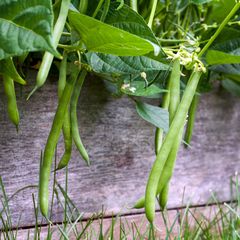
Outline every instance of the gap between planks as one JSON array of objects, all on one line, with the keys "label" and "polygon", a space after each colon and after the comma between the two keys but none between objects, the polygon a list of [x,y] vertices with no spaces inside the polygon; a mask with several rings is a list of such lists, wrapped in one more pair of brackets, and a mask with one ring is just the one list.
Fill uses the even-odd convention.
[{"label": "gap between planks", "polygon": [[[174,237],[179,235],[179,234],[183,219],[186,218],[185,213],[186,209],[189,209],[187,216],[189,226],[194,228],[198,219],[201,224],[203,220],[208,221],[219,220],[218,214],[220,208],[226,210],[224,203],[220,203],[216,204],[210,204],[207,206],[189,206],[191,207],[183,206],[178,208],[170,209],[165,214],[168,229],[172,229],[170,236]],[[103,218],[94,218],[92,223],[88,230],[88,234],[93,235],[99,233],[100,227],[101,219],[103,220],[103,235],[105,236],[110,229],[113,217],[117,219],[114,230],[114,237],[119,237],[120,233],[119,231],[120,227],[120,217],[123,225],[126,231],[130,233],[132,230],[132,226],[136,225],[139,229],[140,233],[143,234],[148,230],[149,224],[143,212],[137,213],[130,213],[124,214],[120,216],[115,215],[113,216],[106,216]],[[164,221],[162,212],[157,210],[155,223],[157,236],[160,239],[165,239],[167,235],[166,226]],[[27,239],[28,233],[31,240],[34,235],[34,226],[29,227],[25,227],[18,230],[18,240]],[[60,231],[58,228],[64,223],[61,222],[52,224],[53,239],[60,239]],[[41,225],[41,239],[46,239],[48,232],[48,226],[48,224]],[[89,219],[84,218],[76,224],[77,229],[79,230],[83,229],[86,225]],[[73,231],[71,231],[69,239],[77,239]],[[68,224],[68,229],[71,228]],[[192,212],[195,216],[193,218]]]}]

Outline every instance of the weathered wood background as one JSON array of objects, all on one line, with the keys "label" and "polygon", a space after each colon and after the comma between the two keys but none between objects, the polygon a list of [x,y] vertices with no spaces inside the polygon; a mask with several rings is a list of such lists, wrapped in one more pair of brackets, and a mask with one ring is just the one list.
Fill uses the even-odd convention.
[{"label": "weathered wood background", "polygon": [[[107,215],[116,214],[120,212],[126,213],[142,212],[128,209],[144,192],[149,170],[154,160],[154,128],[143,120],[139,118],[134,108],[134,104],[127,98],[115,99],[106,91],[102,82],[97,79],[88,79],[85,83],[81,96],[78,113],[81,136],[90,155],[92,165],[88,168],[79,155],[75,148],[69,168],[69,195],[79,210],[88,214],[101,210],[103,204]],[[217,197],[220,201],[227,201],[231,199],[230,192],[230,179],[240,168],[239,162],[240,158],[240,126],[239,121],[240,103],[238,99],[216,88],[214,92],[203,95],[200,102],[191,149],[181,149],[177,162],[174,176],[172,180],[168,208],[173,209],[190,203],[194,206],[199,206],[208,202],[211,196],[211,190],[216,193]],[[19,88],[18,101],[21,118],[20,130],[17,135],[15,128],[8,120],[4,96],[1,91],[0,113],[0,171],[8,197],[19,189],[28,185],[37,184],[38,179],[40,152],[44,147],[51,125],[57,102],[56,79],[49,79],[47,84],[33,95],[29,101],[24,100],[33,86],[35,74],[31,72],[28,87]],[[35,188],[29,188],[17,194],[10,202],[11,213],[14,220],[13,224],[16,225],[19,217],[21,216],[20,226],[33,226],[35,221],[32,199],[32,193],[38,194]],[[55,200],[53,215],[54,222],[61,222],[63,214],[62,206]],[[58,182],[64,186],[64,171],[58,171],[57,177]],[[63,153],[62,139],[58,147],[58,157]]]}]

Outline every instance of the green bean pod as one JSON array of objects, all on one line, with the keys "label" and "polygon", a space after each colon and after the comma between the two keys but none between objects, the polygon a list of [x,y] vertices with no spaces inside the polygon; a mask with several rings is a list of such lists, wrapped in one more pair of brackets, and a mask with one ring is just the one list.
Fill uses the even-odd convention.
[{"label": "green bean pod", "polygon": [[164,210],[166,207],[168,199],[169,185],[169,183],[167,183],[163,189],[160,196],[159,203],[162,210]]},{"label": "green bean pod", "polygon": [[[66,112],[64,117],[64,121],[62,129],[64,139],[64,143],[65,149],[64,153],[58,165],[57,170],[61,169],[67,166],[70,160],[72,151],[72,137],[70,120],[70,116],[69,107]],[[66,84],[67,66],[67,55],[64,51],[63,58],[63,59],[61,62],[59,72],[58,91],[58,96],[60,100]]]},{"label": "green bean pod", "polygon": [[88,154],[82,142],[79,132],[77,116],[77,105],[83,83],[87,73],[87,71],[83,69],[77,81],[76,82],[71,100],[70,109],[71,122],[72,134],[73,139],[76,146],[79,152],[82,157],[87,163],[89,165],[90,163]]},{"label": "green bean pod", "polygon": [[149,222],[153,222],[155,215],[155,199],[157,192],[158,183],[164,167],[166,161],[178,134],[182,127],[184,126],[189,108],[192,100],[195,94],[198,83],[200,79],[202,73],[200,71],[194,70],[191,75],[185,90],[183,96],[169,130],[164,140],[161,148],[157,155],[156,159],[151,170],[148,180],[146,188],[145,197],[146,201],[145,208],[146,215],[149,221]]},{"label": "green bean pod", "polygon": [[3,75],[3,81],[4,89],[7,99],[7,101],[8,115],[13,124],[16,126],[17,131],[18,131],[19,119],[19,114],[16,99],[15,89],[14,86],[14,82],[12,78],[6,75]]},{"label": "green bean pod", "polygon": [[59,170],[67,166],[71,158],[72,148],[72,136],[70,120],[70,116],[69,109],[67,109],[64,117],[64,121],[62,129],[63,133],[65,149],[64,153],[59,163],[58,162],[57,170]]},{"label": "green bean pod", "polygon": [[[183,127],[174,143],[164,167],[163,171],[158,183],[158,187],[157,194],[159,194],[159,202],[161,205],[161,199],[164,198],[163,203],[168,197],[165,195],[169,192],[164,189],[164,188],[168,188],[168,184],[173,173],[173,171],[176,159],[180,144],[181,144]],[[175,59],[174,61],[173,59],[173,66],[171,74],[169,83],[170,95],[169,107],[169,111],[170,125],[172,122],[180,102],[180,80],[181,76],[180,61],[179,59]]]},{"label": "green bean pod", "polygon": [[186,147],[190,144],[192,137],[194,127],[195,117],[199,100],[199,95],[195,94],[195,95],[192,102],[190,107],[188,116],[187,127],[185,133],[184,139],[187,144],[185,144]]},{"label": "green bean pod", "polygon": [[138,209],[144,208],[145,204],[145,196],[141,197],[134,205],[133,208]]},{"label": "green bean pod", "polygon": [[60,99],[58,105],[51,128],[44,151],[43,160],[40,171],[39,191],[40,207],[43,216],[47,217],[48,211],[48,198],[49,194],[48,189],[50,175],[51,169],[52,161],[56,147],[61,131],[64,121],[65,114],[69,105],[71,97],[76,80],[80,70],[76,70],[71,74],[66,83],[64,90]]},{"label": "green bean pod", "polygon": [[[53,46],[56,47],[59,41],[65,25],[68,14],[68,11],[71,0],[62,0],[59,14],[58,18],[54,27],[53,34]],[[27,99],[29,99],[34,92],[44,84],[46,80],[50,70],[54,56],[50,53],[49,52],[45,52],[37,75],[36,84],[33,90],[29,94]]]},{"label": "green bean pod", "polygon": [[[163,139],[163,129],[157,128],[156,127],[155,138],[155,155],[156,153],[156,156],[159,151],[161,147]],[[168,110],[170,99],[169,83],[168,82],[167,90],[168,90],[163,96],[161,107],[167,110]]]},{"label": "green bean pod", "polygon": [[170,79],[169,88],[170,92],[169,111],[170,125],[172,122],[174,117],[180,102],[180,80],[181,76],[180,61],[179,59],[175,59],[174,61],[173,59],[173,65],[171,74]]},{"label": "green bean pod", "polygon": [[159,202],[162,209],[164,209],[165,205],[164,208],[161,204],[162,200],[162,197],[166,199],[167,197],[163,195],[168,193],[164,190],[168,185],[173,174],[175,164],[177,156],[178,151],[182,140],[182,138],[184,127],[182,127],[173,145],[166,162],[164,166],[163,170],[158,183],[157,194],[159,194]]}]

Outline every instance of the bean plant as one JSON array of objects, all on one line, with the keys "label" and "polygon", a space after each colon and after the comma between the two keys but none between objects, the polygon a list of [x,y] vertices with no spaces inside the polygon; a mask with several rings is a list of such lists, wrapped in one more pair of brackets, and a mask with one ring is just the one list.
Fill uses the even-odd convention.
[{"label": "bean plant", "polygon": [[[9,119],[18,129],[20,121],[15,92],[15,84],[26,85],[21,69],[27,66],[27,62],[36,56],[36,52],[42,53],[42,60],[37,74],[35,86],[26,99],[30,101],[33,94],[45,84],[53,65],[57,66],[59,70],[58,91],[58,105],[43,153],[40,169],[39,192],[40,207],[43,215],[48,219],[49,183],[52,167],[52,162],[61,133],[63,132],[65,151],[55,171],[59,171],[67,166],[71,158],[72,145],[75,144],[83,160],[90,166],[89,156],[80,137],[77,115],[77,109],[78,101],[84,81],[88,74],[94,74],[105,81],[111,94],[118,96],[128,96],[136,105],[136,111],[143,119],[156,126],[155,143],[156,158],[150,171],[144,196],[136,202],[134,208],[145,208],[146,216],[150,223],[154,221],[155,209],[157,200],[161,209],[167,207],[169,183],[173,174],[174,166],[181,143],[188,147],[191,143],[191,139],[193,132],[195,115],[199,98],[202,92],[210,91],[213,81],[219,80],[221,86],[235,95],[240,95],[240,43],[239,14],[240,2],[235,0],[152,0],[148,1],[138,0],[58,0],[54,1],[46,0],[37,0],[33,1],[17,0],[0,1],[0,71],[7,101]],[[161,105],[157,106],[146,103],[146,98],[158,98]]]}]

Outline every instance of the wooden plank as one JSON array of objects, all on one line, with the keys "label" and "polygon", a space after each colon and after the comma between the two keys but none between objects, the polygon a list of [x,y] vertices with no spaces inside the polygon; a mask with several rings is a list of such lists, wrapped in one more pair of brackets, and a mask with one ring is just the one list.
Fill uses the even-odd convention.
[{"label": "wooden plank", "polygon": [[[98,79],[88,79],[82,92],[78,112],[80,131],[86,147],[89,152],[92,164],[90,168],[86,167],[75,148],[69,168],[69,195],[80,211],[90,215],[105,206],[107,216],[119,212],[139,212],[134,210],[130,210],[125,206],[131,206],[138,198],[144,194],[148,173],[155,158],[153,149],[154,135],[154,128],[139,118],[135,111],[133,102],[127,98],[115,99],[106,91],[102,82]],[[197,205],[206,203],[211,196],[209,189],[215,191],[220,201],[228,201],[230,197],[230,176],[239,170],[240,146],[240,138],[239,117],[240,107],[239,100],[217,89],[214,93],[205,94],[201,100],[191,149],[181,149],[176,166],[176,170],[172,180],[168,207],[173,208],[188,204]],[[29,86],[22,88],[22,95],[18,94],[18,100],[21,118],[20,132],[17,134],[7,117],[3,94],[0,94],[0,104],[1,108],[0,121],[0,157],[1,163],[0,172],[9,196],[19,189],[27,185],[38,183],[38,172],[40,153],[43,149],[49,132],[56,107],[56,79],[49,79],[48,83],[41,89],[26,103],[25,99],[33,86],[35,75],[31,72],[28,80]],[[32,201],[32,195],[33,189],[27,189],[10,200],[10,207],[12,211],[13,224],[17,224],[17,220],[21,214],[21,226],[30,226],[34,224],[34,213]],[[62,221],[63,211],[60,205],[55,201],[53,220],[57,222]],[[64,182],[64,171],[58,171],[57,179],[62,185]],[[63,153],[63,145],[61,139],[58,149],[58,157]]]},{"label": "wooden plank", "polygon": [[[123,229],[127,238],[125,239],[133,239],[133,234],[135,237],[135,239],[140,239],[138,234],[140,234],[148,239],[149,225],[144,215],[145,214],[137,214],[135,215],[115,218],[114,229],[114,239],[120,239],[120,227]],[[172,240],[174,236],[177,236],[179,228],[177,219],[178,219],[177,211],[173,210],[169,211],[165,217],[167,222],[167,228],[161,213],[156,213],[156,221],[155,223],[156,229],[155,233],[158,240],[166,239],[167,234]],[[97,239],[100,232],[101,219],[93,221],[86,231],[85,237],[88,236],[86,239]],[[105,240],[110,235],[110,231],[112,224],[112,218],[106,218],[102,220],[102,232]],[[17,234],[19,240],[23,239],[27,239],[28,234],[32,240],[34,236],[34,229],[20,229]],[[61,233],[59,227],[64,228],[59,223],[59,226],[53,225],[50,230],[53,232],[52,239],[60,239]],[[67,229],[69,239],[78,239],[76,233],[71,228],[70,224]],[[80,234],[86,225],[86,220],[81,223],[76,223],[76,229]],[[48,232],[48,227],[41,227],[41,239],[46,239]],[[171,228],[171,233],[166,232],[170,230]],[[84,236],[80,239],[85,239]]]},{"label": "wooden plank", "polygon": [[[188,236],[195,236],[205,231],[213,233],[215,236],[222,231],[222,222],[227,220],[230,216],[230,212],[228,208],[222,204],[217,205],[211,205],[203,207],[193,207],[171,210],[164,212],[164,217],[167,224],[167,228],[162,213],[158,212],[156,215],[155,228],[155,232],[157,239],[166,239],[167,234],[170,240],[175,238],[173,237],[180,237],[184,238],[184,230],[190,231],[192,235]],[[144,214],[135,214],[133,215],[121,217],[121,227],[124,229],[128,239],[132,239],[134,233],[136,238],[138,233],[135,227],[135,225],[142,236],[144,235],[148,238],[149,223],[147,221]],[[93,221],[86,231],[86,235],[91,239],[98,239],[98,235],[100,231],[100,226],[102,221],[102,232],[105,237],[104,239],[108,239],[109,234],[112,224],[112,218],[104,218],[103,220],[99,219]],[[18,239],[27,239],[28,233],[32,240],[34,236],[34,228],[29,229],[22,229],[18,230]],[[51,232],[53,232],[53,239],[60,239],[61,231],[58,229],[64,227],[59,223],[57,227],[56,225],[51,226]],[[120,218],[116,216],[114,227],[114,238],[119,239],[120,233]],[[76,239],[76,235],[69,224],[66,231],[68,233],[69,239]],[[87,221],[83,221],[76,224],[76,228],[80,234],[86,225]],[[48,227],[41,227],[41,239],[46,239],[48,232]]]}]

